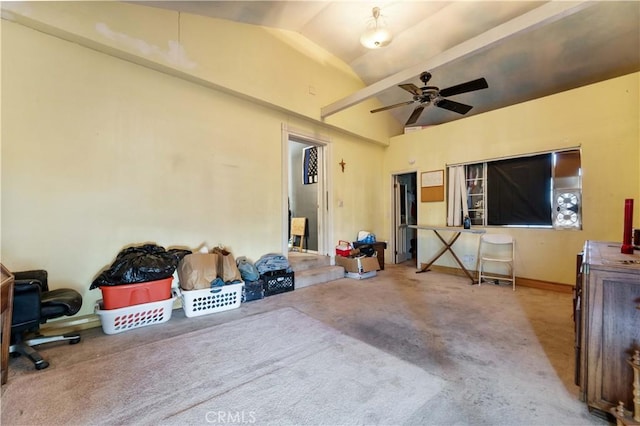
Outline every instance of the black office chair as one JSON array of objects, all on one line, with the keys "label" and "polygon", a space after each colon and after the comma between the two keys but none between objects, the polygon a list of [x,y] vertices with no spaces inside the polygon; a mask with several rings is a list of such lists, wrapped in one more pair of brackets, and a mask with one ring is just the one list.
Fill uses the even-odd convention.
[{"label": "black office chair", "polygon": [[39,333],[40,324],[44,324],[47,320],[76,314],[82,306],[82,296],[75,290],[65,288],[61,289],[49,290],[47,281],[48,275],[46,270],[30,270],[32,271],[14,272],[15,276],[10,352],[14,356],[25,355],[34,363],[37,370],[46,369],[49,365],[32,346],[59,341],[69,341],[71,345],[80,342],[80,336],[76,334],[69,334],[53,336],[44,336]]}]

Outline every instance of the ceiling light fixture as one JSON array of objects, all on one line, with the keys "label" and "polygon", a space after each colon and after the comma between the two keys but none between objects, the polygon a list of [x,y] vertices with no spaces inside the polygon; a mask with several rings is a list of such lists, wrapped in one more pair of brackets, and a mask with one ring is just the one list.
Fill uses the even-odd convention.
[{"label": "ceiling light fixture", "polygon": [[380,8],[375,6],[372,10],[373,22],[369,24],[369,28],[363,34],[360,39],[362,45],[370,49],[377,49],[388,45],[392,41],[392,36],[380,19]]}]

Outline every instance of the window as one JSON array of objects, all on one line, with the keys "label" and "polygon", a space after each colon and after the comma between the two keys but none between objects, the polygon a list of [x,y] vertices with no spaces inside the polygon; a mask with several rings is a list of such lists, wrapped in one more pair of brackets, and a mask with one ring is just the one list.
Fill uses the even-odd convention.
[{"label": "window", "polygon": [[[580,150],[571,150],[546,153],[449,167],[449,186],[457,191],[449,191],[449,209],[448,226],[459,226],[465,216],[469,216],[472,225],[483,226],[512,226],[553,227],[559,229],[581,229],[581,211]],[[460,176],[464,176],[464,184],[459,184]]]},{"label": "window", "polygon": [[317,146],[312,146],[303,148],[303,184],[305,185],[318,183],[318,150]]}]

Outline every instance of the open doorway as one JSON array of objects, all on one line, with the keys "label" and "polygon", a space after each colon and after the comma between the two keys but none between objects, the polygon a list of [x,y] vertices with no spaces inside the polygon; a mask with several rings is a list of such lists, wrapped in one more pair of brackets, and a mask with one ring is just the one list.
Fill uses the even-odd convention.
[{"label": "open doorway", "polygon": [[283,185],[284,202],[283,211],[284,215],[283,220],[284,229],[283,242],[283,251],[288,252],[293,247],[292,234],[292,218],[302,218],[305,225],[304,237],[302,243],[302,251],[322,255],[328,255],[329,242],[332,237],[330,230],[330,211],[328,205],[330,182],[330,177],[327,173],[327,159],[330,154],[330,145],[327,140],[320,139],[295,132],[283,127],[283,159],[284,167],[283,171],[286,175]]},{"label": "open doorway", "polygon": [[417,172],[406,173],[393,175],[393,210],[394,214],[393,227],[394,255],[394,264],[405,263],[412,265],[416,265],[417,251],[417,230],[408,226],[417,224],[417,208],[418,204],[417,187]]},{"label": "open doorway", "polygon": [[302,141],[289,139],[289,192],[288,197],[289,233],[288,238],[292,239],[291,226],[293,217],[304,219],[304,232],[300,244],[305,251],[318,252],[318,196],[319,180],[318,153],[319,147]]}]

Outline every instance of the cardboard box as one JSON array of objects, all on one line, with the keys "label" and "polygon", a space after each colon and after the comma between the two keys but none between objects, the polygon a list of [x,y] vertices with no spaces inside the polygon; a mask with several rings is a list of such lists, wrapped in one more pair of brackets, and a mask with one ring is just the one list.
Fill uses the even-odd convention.
[{"label": "cardboard box", "polygon": [[362,273],[345,272],[345,277],[348,278],[356,279],[360,280],[375,277],[377,273],[376,271],[371,271]]},{"label": "cardboard box", "polygon": [[427,128],[431,126],[406,126],[404,129],[404,134],[406,134],[422,130]]},{"label": "cardboard box", "polygon": [[377,257],[367,257],[351,258],[340,256],[335,256],[335,264],[344,268],[346,272],[359,273],[363,273],[367,272],[380,270],[380,266]]}]

